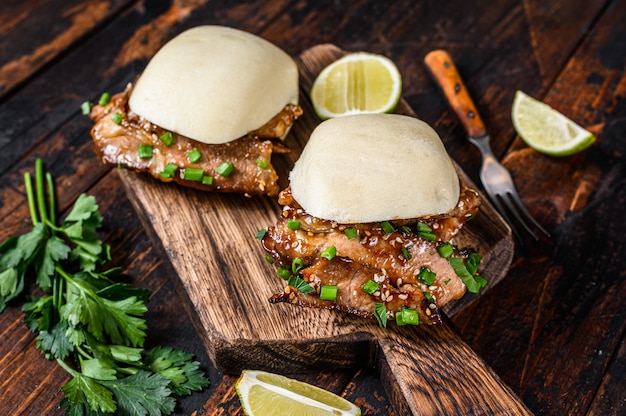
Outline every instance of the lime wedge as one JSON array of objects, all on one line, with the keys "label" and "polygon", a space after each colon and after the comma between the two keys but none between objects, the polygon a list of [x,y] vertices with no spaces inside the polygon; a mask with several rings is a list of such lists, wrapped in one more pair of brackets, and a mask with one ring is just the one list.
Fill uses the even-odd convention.
[{"label": "lime wedge", "polygon": [[312,86],[310,94],[314,110],[321,119],[327,119],[347,115],[369,113],[392,113],[401,97],[401,76],[395,64],[385,56],[364,52],[354,52],[346,55],[324,68],[317,77]]},{"label": "lime wedge", "polygon": [[595,136],[591,133],[548,105],[533,98],[521,91],[517,91],[514,100],[512,108],[512,119],[514,127],[518,134],[527,145],[541,153],[554,156],[568,156],[583,150],[595,142]]},{"label": "lime wedge", "polygon": [[350,402],[330,392],[303,382],[267,372],[252,370],[244,370],[236,383],[235,387],[245,415],[250,416],[284,415],[321,416],[361,415],[360,409]]}]

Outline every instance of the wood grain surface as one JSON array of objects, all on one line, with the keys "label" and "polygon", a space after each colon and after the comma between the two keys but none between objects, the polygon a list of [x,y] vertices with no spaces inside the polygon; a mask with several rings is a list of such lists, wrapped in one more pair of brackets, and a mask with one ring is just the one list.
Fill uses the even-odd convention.
[{"label": "wood grain surface", "polygon": [[[419,117],[435,127],[456,163],[477,183],[481,156],[466,139],[463,129],[423,66],[423,57],[431,50],[448,49],[492,137],[492,149],[512,173],[520,194],[533,215],[551,232],[552,238],[516,246],[511,267],[503,280],[447,321],[450,327],[536,415],[622,415],[626,413],[626,252],[623,208],[626,204],[625,167],[626,108],[625,45],[626,0],[547,2],[539,0],[497,0],[483,4],[460,1],[319,1],[281,0],[266,2],[239,0],[12,0],[0,4],[0,241],[30,227],[22,180],[23,172],[31,171],[38,156],[57,179],[59,207],[63,212],[82,191],[96,196],[105,220],[101,238],[112,245],[113,262],[127,270],[126,281],[152,290],[148,316],[148,347],[159,344],[191,351],[199,358],[212,383],[209,389],[181,400],[175,415],[243,415],[234,387],[237,376],[225,374],[214,366],[192,322],[199,317],[169,262],[148,236],[116,173],[96,160],[89,137],[90,122],[80,114],[79,106],[85,99],[95,99],[104,91],[117,92],[143,70],[148,60],[163,43],[186,28],[207,23],[234,26],[265,37],[295,57],[315,45],[332,43],[348,51],[371,51],[391,57],[403,75],[403,97]],[[0,415],[60,415],[61,386],[69,379],[65,371],[35,350],[35,336],[24,326],[18,301],[0,315]],[[510,120],[510,107],[517,88],[544,101],[596,133],[599,140],[587,151],[568,158],[549,158],[532,151],[517,137]],[[386,383],[384,361],[371,368],[322,370],[290,374],[294,377],[333,391],[360,405],[365,415],[402,415],[382,385]],[[365,339],[363,350],[377,350]]]}]

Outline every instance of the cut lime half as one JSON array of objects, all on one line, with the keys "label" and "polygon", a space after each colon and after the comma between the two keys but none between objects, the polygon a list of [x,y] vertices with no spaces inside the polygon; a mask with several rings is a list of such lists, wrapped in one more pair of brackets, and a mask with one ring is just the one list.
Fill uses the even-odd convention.
[{"label": "cut lime half", "polygon": [[253,370],[243,370],[241,376],[236,383],[235,387],[245,415],[252,416],[285,415],[314,416],[333,416],[352,415],[357,416],[361,414],[360,409],[352,403],[328,391],[306,383],[268,372]]},{"label": "cut lime half", "polygon": [[588,148],[596,140],[594,135],[545,103],[533,98],[521,91],[517,91],[514,100],[511,113],[513,125],[518,134],[527,145],[541,153],[554,156],[568,156]]},{"label": "cut lime half", "polygon": [[310,96],[315,111],[322,120],[346,115],[370,113],[389,113],[394,111],[400,99],[402,85],[401,76],[397,67],[390,59],[382,55],[364,52],[355,52],[346,55],[324,68],[316,78],[311,89]]}]

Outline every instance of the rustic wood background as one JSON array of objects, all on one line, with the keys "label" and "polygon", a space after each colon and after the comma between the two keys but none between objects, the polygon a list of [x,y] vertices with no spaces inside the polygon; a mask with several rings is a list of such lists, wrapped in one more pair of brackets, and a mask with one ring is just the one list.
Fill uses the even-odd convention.
[{"label": "rustic wood background", "polygon": [[[213,366],[195,329],[188,298],[170,266],[148,237],[129,201],[116,171],[103,166],[94,156],[88,132],[91,122],[80,114],[80,102],[120,90],[142,70],[150,56],[167,40],[184,29],[201,24],[220,24],[234,26],[261,35],[296,56],[313,45],[330,42],[348,51],[363,50],[385,54],[396,62],[404,78],[403,96],[419,117],[435,126],[456,162],[478,183],[479,153],[466,141],[461,127],[423,67],[423,56],[432,49],[445,48],[451,53],[493,137],[493,150],[512,172],[523,199],[536,218],[552,232],[552,239],[518,245],[507,278],[450,321],[465,340],[536,415],[617,415],[626,413],[626,310],[625,197],[626,75],[626,1],[618,0],[557,2],[497,0],[481,7],[461,1],[281,1],[263,2],[228,1],[137,1],[17,0],[0,3],[0,241],[29,228],[29,219],[22,181],[23,172],[32,170],[35,158],[41,157],[58,181],[60,208],[67,208],[82,191],[96,196],[104,216],[104,240],[112,245],[115,263],[127,269],[130,282],[153,291],[148,317],[149,343],[169,345],[195,353],[211,377],[211,388],[182,400],[176,414],[242,414],[233,386],[237,377],[223,375]],[[25,328],[19,307],[11,305],[0,317],[0,414],[59,414],[60,386],[67,381],[67,373],[35,351],[33,335]],[[543,100],[598,134],[598,142],[585,152],[563,159],[545,157],[529,149],[517,138],[510,121],[511,101],[517,88]],[[336,392],[360,405],[366,414],[398,414],[374,369],[358,369],[295,374],[299,378]]]}]

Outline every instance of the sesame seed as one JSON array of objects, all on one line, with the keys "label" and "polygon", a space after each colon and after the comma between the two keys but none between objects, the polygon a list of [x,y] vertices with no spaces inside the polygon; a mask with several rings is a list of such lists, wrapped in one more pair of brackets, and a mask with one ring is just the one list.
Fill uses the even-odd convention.
[{"label": "sesame seed", "polygon": [[391,302],[393,299],[393,295],[391,295],[386,298],[386,302]]},{"label": "sesame seed", "polygon": [[375,291],[372,295],[376,297],[377,297],[381,296],[381,292],[379,291]]},{"label": "sesame seed", "polygon": [[436,309],[437,306],[433,303],[430,303],[428,306],[429,308],[433,310]]},{"label": "sesame seed", "polygon": [[396,282],[396,284],[398,287],[402,285],[403,284],[403,280],[402,278],[398,278]]},{"label": "sesame seed", "polygon": [[398,298],[402,300],[406,300],[408,298],[408,294],[404,293],[402,293],[398,295]]}]

